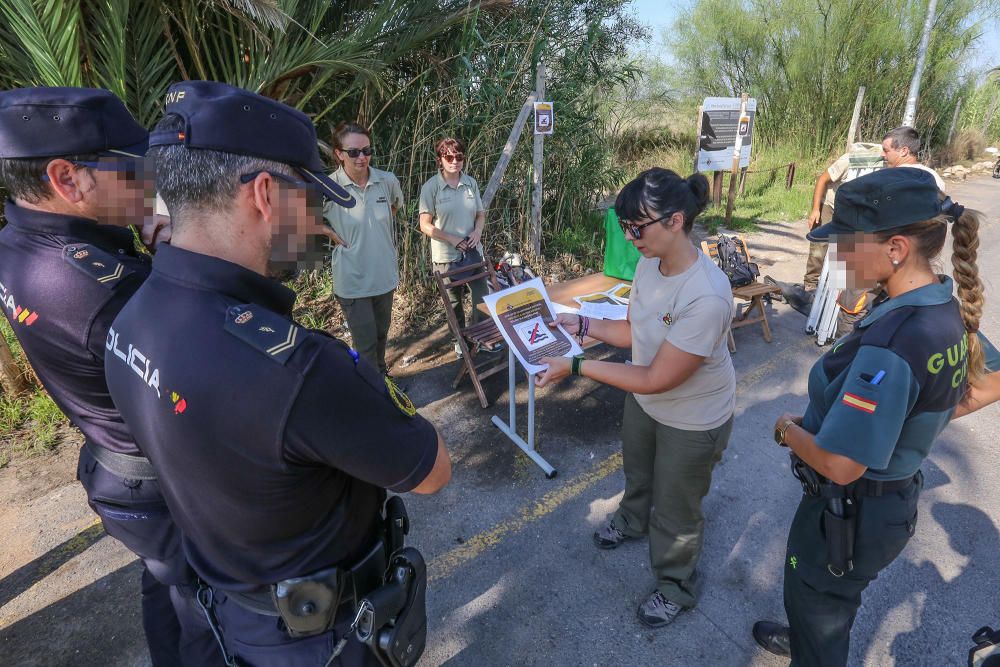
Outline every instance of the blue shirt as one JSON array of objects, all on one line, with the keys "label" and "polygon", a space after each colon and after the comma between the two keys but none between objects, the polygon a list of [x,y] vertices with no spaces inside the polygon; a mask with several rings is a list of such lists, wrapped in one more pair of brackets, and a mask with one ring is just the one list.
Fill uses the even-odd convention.
[{"label": "blue shirt", "polygon": [[[855,330],[843,338],[813,366],[809,378],[809,403],[802,426],[815,436],[817,444],[827,451],[845,456],[869,468],[863,476],[880,480],[904,479],[916,473],[939,433],[944,429],[967,388],[968,347],[966,333],[950,278],[942,276],[940,281],[877,304]],[[1000,367],[1000,354],[982,337],[990,369]]]},{"label": "blue shirt", "polygon": [[183,534],[185,554],[195,571],[206,581],[225,590],[248,591],[277,581],[356,561],[374,542],[385,490],[410,491],[431,472],[437,453],[437,433],[400,394],[393,401],[384,378],[344,344],[322,332],[303,328],[290,319],[295,294],[277,282],[228,261],[168,246],[157,252],[151,276],[115,320],[106,347],[108,386],[137,442],[156,468],[167,505]]},{"label": "blue shirt", "polygon": [[53,401],[91,443],[122,454],[136,455],[140,453],[109,393],[104,372],[104,343],[112,320],[150,272],[149,258],[136,252],[132,232],[126,228],[99,224],[95,221],[23,208],[8,200],[4,209],[8,224],[0,232],[0,298],[4,312],[26,356]]}]

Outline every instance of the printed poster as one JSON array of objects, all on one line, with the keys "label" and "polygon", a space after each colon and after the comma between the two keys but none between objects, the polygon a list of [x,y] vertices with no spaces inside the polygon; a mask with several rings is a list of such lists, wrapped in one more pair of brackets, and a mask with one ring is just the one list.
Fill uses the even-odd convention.
[{"label": "printed poster", "polygon": [[548,367],[540,362],[543,357],[574,356],[583,353],[577,341],[561,327],[552,328],[546,323],[554,319],[554,310],[541,279],[536,278],[505,290],[487,295],[483,300],[505,340],[523,367],[531,374],[538,374]]}]

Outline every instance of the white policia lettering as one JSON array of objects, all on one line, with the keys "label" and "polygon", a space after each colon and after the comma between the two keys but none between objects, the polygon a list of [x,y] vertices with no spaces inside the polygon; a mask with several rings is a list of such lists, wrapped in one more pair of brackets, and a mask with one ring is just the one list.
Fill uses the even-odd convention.
[{"label": "white policia lettering", "polygon": [[150,360],[130,343],[127,348],[127,352],[123,352],[119,346],[119,334],[113,328],[109,328],[106,344],[106,348],[133,370],[145,383],[156,391],[158,398],[161,396],[159,386],[159,368],[151,368]]}]

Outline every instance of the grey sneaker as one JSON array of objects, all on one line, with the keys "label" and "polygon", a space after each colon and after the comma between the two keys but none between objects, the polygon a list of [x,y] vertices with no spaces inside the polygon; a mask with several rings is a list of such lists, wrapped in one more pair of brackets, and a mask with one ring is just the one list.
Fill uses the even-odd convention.
[{"label": "grey sneaker", "polygon": [[594,533],[593,537],[596,547],[603,549],[612,549],[617,547],[626,541],[633,538],[626,535],[616,527],[613,520],[602,528]]},{"label": "grey sneaker", "polygon": [[458,358],[462,358],[464,356],[462,350],[461,346],[456,342],[454,345],[454,349],[455,353]]},{"label": "grey sneaker", "polygon": [[681,606],[665,598],[661,592],[656,590],[638,607],[637,613],[639,620],[647,626],[655,628],[665,626],[673,622],[679,613],[684,610]]}]

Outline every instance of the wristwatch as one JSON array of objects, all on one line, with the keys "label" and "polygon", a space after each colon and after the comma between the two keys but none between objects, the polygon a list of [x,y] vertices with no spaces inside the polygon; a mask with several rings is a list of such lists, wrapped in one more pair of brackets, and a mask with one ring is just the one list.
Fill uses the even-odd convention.
[{"label": "wristwatch", "polygon": [[785,440],[786,431],[787,431],[789,427],[797,423],[787,418],[781,425],[775,428],[774,437],[776,443],[781,446],[788,446]]}]

